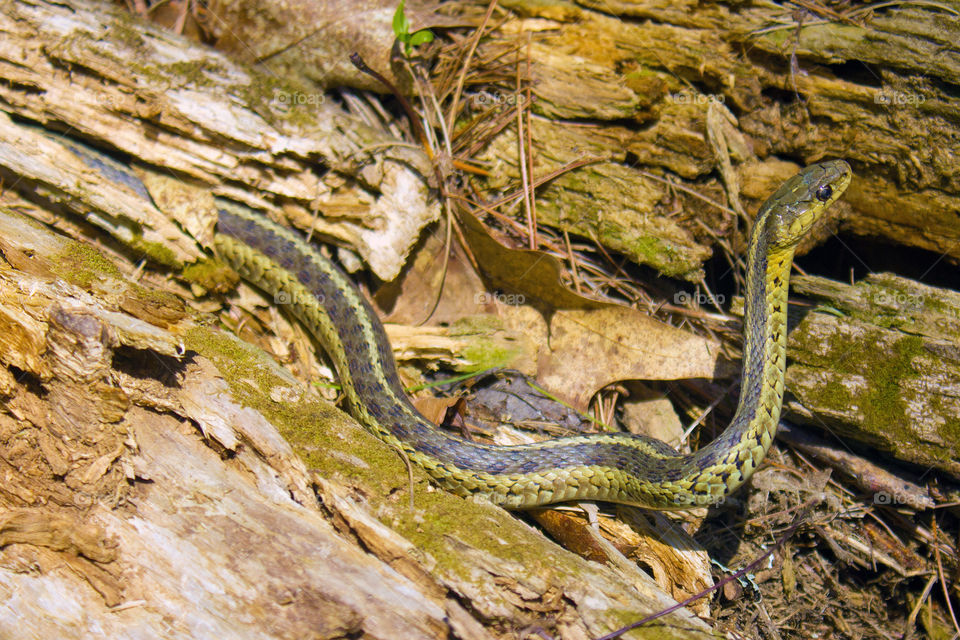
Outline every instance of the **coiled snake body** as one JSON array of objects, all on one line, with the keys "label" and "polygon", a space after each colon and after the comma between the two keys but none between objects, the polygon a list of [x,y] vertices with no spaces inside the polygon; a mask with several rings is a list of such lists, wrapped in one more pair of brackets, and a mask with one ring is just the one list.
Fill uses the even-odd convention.
[{"label": "coiled snake body", "polygon": [[215,241],[217,253],[243,277],[284,303],[324,347],[335,365],[353,416],[383,441],[402,449],[412,462],[422,465],[440,486],[459,495],[479,494],[507,508],[526,508],[574,499],[596,499],[660,509],[677,509],[716,503],[745,482],[761,462],[772,443],[779,419],[784,387],[788,279],[795,247],[805,233],[848,186],[852,173],[846,162],[838,160],[811,165],[782,185],[761,207],[752,232],[747,261],[742,378],[738,407],[730,425],[713,442],[692,454],[682,456],[660,440],[616,432],[559,438],[527,445],[501,446],[472,443],[437,429],[411,405],[398,378],[393,355],[377,315],[348,277],[334,264],[294,232],[242,207],[222,206]]}]

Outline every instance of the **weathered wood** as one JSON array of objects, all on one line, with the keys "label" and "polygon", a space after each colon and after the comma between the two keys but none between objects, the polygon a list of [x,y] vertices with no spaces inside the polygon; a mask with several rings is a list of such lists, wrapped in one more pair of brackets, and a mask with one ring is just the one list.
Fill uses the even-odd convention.
[{"label": "weathered wood", "polygon": [[[568,638],[594,637],[671,603],[656,587],[565,552],[499,508],[464,500],[433,488],[423,472],[415,471],[411,487],[405,465],[396,453],[311,392],[262,353],[192,314],[157,315],[168,299],[131,282],[93,253],[5,209],[0,210],[0,335],[5,336],[4,412],[0,414],[0,466],[6,469],[0,495],[1,588],[7,603],[0,618],[0,635],[83,638],[95,627],[114,637],[162,630],[169,638],[348,636],[391,638],[493,637],[483,624],[512,633],[530,624],[543,625]],[[681,638],[701,635],[708,627],[680,611],[671,618]],[[140,299],[136,317],[122,309],[119,300]],[[323,506],[313,496],[317,485]]]},{"label": "weathered wood", "polygon": [[[2,153],[7,175],[25,175],[42,187],[40,194],[63,200],[136,251],[171,267],[196,258],[213,229],[212,194],[230,197],[290,219],[293,224],[338,238],[355,248],[380,277],[394,279],[424,225],[438,218],[440,208],[429,200],[423,176],[431,174],[424,158],[325,98],[324,92],[238,66],[225,56],[138,21],[121,7],[109,3],[47,4],[4,0],[0,5],[0,94],[6,112],[35,123],[57,123],[56,128],[162,170],[147,178],[166,182],[170,197],[163,214],[156,206],[132,211],[124,206],[130,200],[104,191],[104,184],[92,183],[51,161],[25,167],[18,154]],[[58,140],[45,141],[43,131],[20,131],[3,135],[36,136],[36,144],[56,148]],[[194,238],[175,228],[170,216]]]},{"label": "weathered wood", "polygon": [[[290,377],[261,352],[215,330],[174,296],[131,281],[139,276],[123,255],[175,268],[200,257],[209,238],[213,193],[264,205],[266,192],[296,202],[299,196],[280,187],[308,177],[311,165],[238,139],[231,119],[211,136],[212,116],[178,102],[144,113],[92,103],[85,97],[114,81],[135,92],[137,73],[103,61],[109,38],[80,44],[94,29],[71,32],[70,58],[79,68],[72,74],[59,73],[54,42],[22,68],[1,57],[12,107],[0,122],[0,160],[7,182],[20,188],[3,194],[6,203],[79,237],[104,229],[119,243],[100,254],[30,225],[6,209],[3,216],[0,315],[3,325],[3,464],[10,479],[0,489],[5,512],[0,536],[11,571],[0,571],[0,584],[11,599],[0,629],[42,636],[83,637],[95,626],[115,636],[162,628],[168,637],[283,637],[364,635],[370,637],[490,637],[488,626],[510,635],[533,623],[570,638],[595,637],[672,603],[636,570],[627,577],[563,551],[503,511],[436,491],[420,472],[408,488],[406,468],[396,454]],[[59,28],[121,18],[110,5],[38,5],[4,11],[4,28],[25,43],[40,39],[40,17],[60,19]],[[119,174],[108,181],[80,145],[23,121],[71,121],[98,145],[138,156],[138,175],[150,188],[149,195]],[[328,150],[313,153],[362,185],[374,183],[367,173]],[[685,611],[668,620],[682,635],[701,635],[708,627]],[[131,21],[136,41],[175,40]],[[267,180],[265,192],[251,185],[282,163],[287,183]],[[166,167],[190,179],[170,184],[148,166]],[[222,88],[193,87],[207,104],[221,100]],[[37,97],[74,94],[77,109]],[[198,60],[189,43],[175,42],[190,60]],[[260,165],[266,174],[233,171]],[[189,281],[212,286],[210,274]],[[338,122],[352,136],[355,122]],[[68,522],[77,534],[58,535]],[[17,92],[31,83],[43,92]],[[184,230],[170,224],[171,209]],[[312,145],[348,144],[321,139]]]},{"label": "weathered wood", "polygon": [[[595,240],[668,275],[696,280],[713,243],[704,226],[721,235],[738,234],[735,215],[740,196],[752,201],[749,212],[798,167],[776,162],[777,156],[806,163],[829,157],[847,158],[857,175],[843,201],[834,208],[842,230],[960,257],[960,174],[953,151],[960,136],[960,107],[948,88],[960,79],[960,58],[954,45],[960,37],[956,5],[895,6],[885,11],[855,14],[851,21],[828,22],[805,14],[799,27],[794,16],[777,4],[667,3],[654,0],[568,3],[509,1],[500,3],[516,11],[478,52],[493,61],[507,49],[530,80],[534,117],[531,123],[534,163],[533,180],[585,156],[602,160],[561,176],[538,190],[538,220]],[[484,154],[500,177],[493,187],[519,182],[516,131],[509,127]],[[510,107],[519,100],[505,87],[503,94],[486,96],[475,111]],[[657,177],[684,182],[712,201],[735,210],[723,210],[671,188]],[[512,75],[503,86],[513,87]]]},{"label": "weathered wood", "polygon": [[[164,329],[151,310],[167,301],[103,267],[94,254],[4,209],[0,218],[0,251],[5,258],[0,273],[0,332],[7,337],[4,365],[19,365],[4,393],[4,412],[0,414],[3,519],[4,571],[0,571],[0,586],[7,604],[0,619],[0,636],[84,638],[96,627],[111,638],[163,629],[170,638],[230,637],[263,638],[267,628],[278,637],[363,633],[376,637],[435,637],[447,635],[443,600],[418,597],[415,585],[338,535],[321,515],[303,464],[262,415],[237,403],[213,364],[184,345],[204,337],[243,352],[248,349],[227,335],[197,325],[185,314]],[[310,403],[301,386],[263,357],[256,363],[276,378],[275,392]],[[115,297],[105,302],[103,292],[144,301],[139,318],[122,311]]]},{"label": "weathered wood", "polygon": [[835,435],[862,441],[898,459],[960,475],[960,293],[932,287],[890,274],[871,274],[854,286],[816,277],[797,277],[792,289],[820,301],[822,306],[808,314],[790,334],[789,350],[791,363],[787,371],[786,416],[828,430]]}]

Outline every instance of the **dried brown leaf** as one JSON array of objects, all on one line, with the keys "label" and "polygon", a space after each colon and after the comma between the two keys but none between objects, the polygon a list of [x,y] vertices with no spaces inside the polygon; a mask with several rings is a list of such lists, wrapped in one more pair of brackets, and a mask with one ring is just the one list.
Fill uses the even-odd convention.
[{"label": "dried brown leaf", "polygon": [[663,323],[633,309],[610,306],[602,309],[555,312],[551,324],[550,352],[541,360],[539,379],[549,388],[562,393],[578,408],[585,408],[591,396],[602,387],[619,380],[650,379],[663,380],[693,378],[711,378],[727,369],[725,361],[720,359],[720,343],[690,333]]}]

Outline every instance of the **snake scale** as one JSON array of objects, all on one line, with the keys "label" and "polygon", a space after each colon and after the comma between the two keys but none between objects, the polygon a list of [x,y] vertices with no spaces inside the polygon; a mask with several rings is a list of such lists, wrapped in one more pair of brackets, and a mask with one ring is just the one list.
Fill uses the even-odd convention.
[{"label": "snake scale", "polygon": [[246,208],[225,205],[220,208],[215,243],[216,252],[244,278],[286,306],[326,350],[336,368],[353,417],[383,441],[401,449],[410,460],[423,467],[441,487],[460,495],[478,494],[506,508],[519,509],[577,499],[595,499],[659,509],[680,509],[717,503],[745,482],[764,458],[777,430],[784,388],[788,280],[796,244],[847,187],[853,174],[847,162],[835,160],[809,166],[783,184],[761,207],[750,238],[747,260],[742,379],[738,406],[730,425],[711,443],[692,454],[682,455],[658,439],[621,433],[605,433],[558,438],[532,444],[503,446],[474,443],[437,429],[411,405],[399,380],[392,352],[378,316],[346,274],[299,235]]}]

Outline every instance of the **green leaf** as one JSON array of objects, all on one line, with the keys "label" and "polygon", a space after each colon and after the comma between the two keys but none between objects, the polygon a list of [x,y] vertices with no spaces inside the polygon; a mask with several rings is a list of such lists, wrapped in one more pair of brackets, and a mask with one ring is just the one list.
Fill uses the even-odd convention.
[{"label": "green leaf", "polygon": [[397,38],[406,44],[409,38],[409,23],[404,10],[405,0],[401,0],[393,17],[392,26],[394,32]]},{"label": "green leaf", "polygon": [[431,42],[434,38],[434,34],[428,29],[424,29],[416,32],[410,37],[409,43],[411,47],[417,46]]}]

